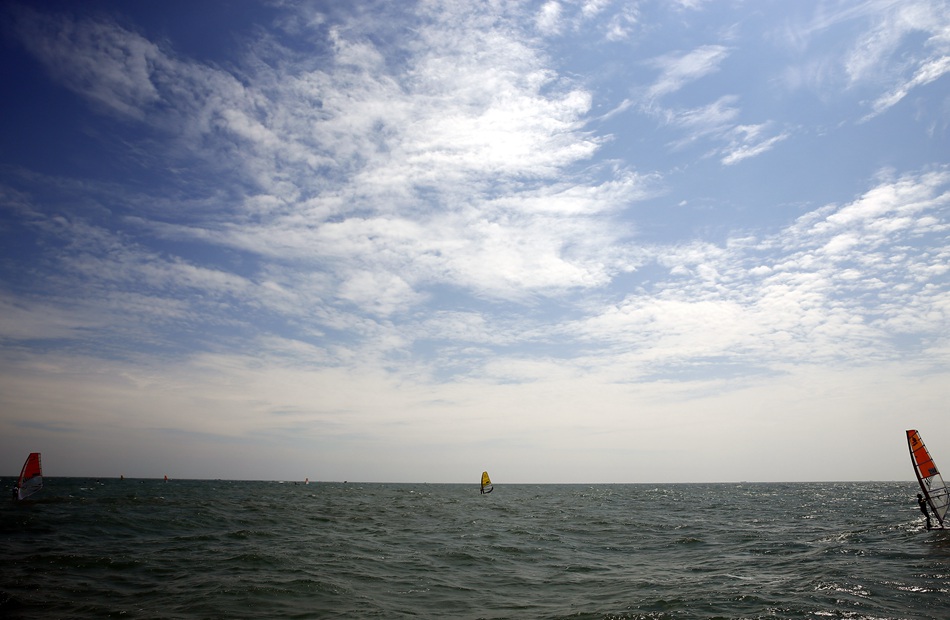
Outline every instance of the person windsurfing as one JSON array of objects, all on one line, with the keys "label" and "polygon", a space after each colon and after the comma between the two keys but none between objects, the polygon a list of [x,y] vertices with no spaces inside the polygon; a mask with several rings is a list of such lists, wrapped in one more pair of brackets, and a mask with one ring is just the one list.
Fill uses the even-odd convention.
[{"label": "person windsurfing", "polygon": [[922,494],[918,493],[917,496],[917,501],[920,508],[926,519],[926,529],[931,531],[932,525],[930,515],[928,511],[927,504],[926,500],[923,498]]}]

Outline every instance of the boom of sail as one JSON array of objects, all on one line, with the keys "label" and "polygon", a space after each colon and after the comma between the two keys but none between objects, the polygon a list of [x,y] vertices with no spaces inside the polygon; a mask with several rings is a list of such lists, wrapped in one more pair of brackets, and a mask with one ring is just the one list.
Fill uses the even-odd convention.
[{"label": "boom of sail", "polygon": [[483,471],[481,478],[481,494],[491,493],[493,489],[493,486],[487,471]]},{"label": "boom of sail", "polygon": [[917,478],[924,496],[931,510],[942,527],[950,505],[950,492],[929,452],[921,439],[917,430],[906,430],[908,445]]},{"label": "boom of sail", "polygon": [[29,454],[23,466],[17,485],[17,499],[22,500],[32,495],[43,488],[43,481],[41,459],[40,453],[35,452]]}]

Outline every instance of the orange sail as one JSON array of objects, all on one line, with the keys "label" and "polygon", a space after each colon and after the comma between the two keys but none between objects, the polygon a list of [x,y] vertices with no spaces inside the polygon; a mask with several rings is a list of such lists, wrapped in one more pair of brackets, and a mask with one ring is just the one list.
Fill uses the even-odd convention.
[{"label": "orange sail", "polygon": [[942,527],[950,504],[950,492],[942,478],[933,459],[916,430],[906,430],[908,445],[917,478],[926,500]]}]

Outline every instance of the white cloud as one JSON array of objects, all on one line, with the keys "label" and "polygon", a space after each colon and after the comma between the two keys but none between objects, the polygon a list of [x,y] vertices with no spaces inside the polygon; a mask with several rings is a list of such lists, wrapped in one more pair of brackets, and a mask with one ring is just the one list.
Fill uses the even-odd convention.
[{"label": "white cloud", "polygon": [[845,68],[852,83],[872,79],[878,79],[882,70],[905,38],[915,32],[934,32],[934,28],[942,30],[941,23],[946,24],[946,15],[940,15],[933,3],[915,2],[894,3],[886,9],[873,15],[874,23],[856,42],[845,62]]},{"label": "white cloud", "polygon": [[689,52],[664,56],[653,60],[652,64],[661,70],[661,75],[649,88],[647,92],[649,98],[656,99],[677,91],[686,85],[718,70],[720,65],[729,55],[729,49],[720,45],[705,45]]},{"label": "white cloud", "polygon": [[[645,111],[686,132],[685,136],[670,143],[676,150],[691,146],[701,140],[726,141],[725,146],[716,146],[712,152],[719,155],[722,164],[728,166],[765,153],[790,136],[788,132],[766,135],[772,123],[748,124],[736,124],[741,115],[738,95],[723,95],[711,103],[695,108],[662,108],[651,99],[644,107]],[[677,57],[668,57],[658,63],[665,68],[663,75],[648,91],[651,98],[675,92],[687,83],[715,71],[728,54],[728,48],[720,46],[706,46],[691,53]],[[622,111],[622,107],[609,112],[605,119]]]},{"label": "white cloud", "polygon": [[[805,54],[809,47],[815,48],[803,63],[789,68],[785,73],[786,82],[792,89],[805,84],[818,88],[826,99],[839,97],[843,86],[849,90],[874,91],[881,93],[870,98],[871,111],[860,120],[866,121],[881,114],[906,97],[910,91],[938,80],[948,72],[948,57],[950,53],[950,6],[945,2],[918,1],[896,2],[881,0],[845,5],[829,10],[816,11],[811,22],[798,28],[792,27],[787,31],[788,39],[799,54]],[[846,50],[821,48],[816,42],[819,34],[850,21],[860,33],[845,40]],[[910,40],[923,38],[923,45],[909,45]]]},{"label": "white cloud", "polygon": [[538,29],[544,34],[549,35],[557,34],[561,28],[561,4],[555,0],[550,0],[540,7],[536,20]]},{"label": "white cloud", "polygon": [[339,295],[342,299],[352,302],[365,311],[384,316],[391,314],[397,310],[419,304],[421,296],[417,293],[400,277],[391,273],[381,273],[370,271],[357,271],[352,273],[342,285]]},{"label": "white cloud", "polygon": [[0,339],[7,341],[74,338],[80,336],[85,329],[102,329],[108,325],[106,317],[87,317],[77,316],[75,309],[62,304],[62,300],[33,302],[5,293],[0,295]]},{"label": "white cloud", "polygon": [[592,18],[606,10],[611,4],[613,0],[584,0],[581,9],[581,13],[584,17],[589,19]]},{"label": "white cloud", "polygon": [[724,165],[732,165],[746,159],[760,155],[770,150],[778,143],[788,138],[789,133],[783,133],[767,137],[762,137],[766,125],[738,125],[730,132],[731,142],[721,160]]},{"label": "white cloud", "polygon": [[898,86],[889,92],[876,99],[872,105],[872,112],[864,119],[866,120],[878,115],[899,102],[914,88],[934,82],[950,72],[950,56],[942,56],[942,57],[926,61],[918,68],[916,73],[906,82]]},{"label": "white cloud", "polygon": [[54,76],[66,86],[101,105],[122,115],[141,118],[143,108],[158,103],[162,97],[151,80],[156,64],[164,64],[166,58],[155,44],[107,24],[88,22],[76,24],[60,18],[48,16],[22,7],[17,12],[20,38],[24,45],[40,59]]},{"label": "white cloud", "polygon": [[683,148],[703,139],[721,139],[729,133],[730,129],[734,127],[741,111],[736,105],[739,98],[731,94],[720,98],[714,102],[698,108],[682,110],[670,109],[662,112],[668,123],[680,128],[686,132],[686,136],[672,144],[677,148]]},{"label": "white cloud", "polygon": [[673,4],[680,10],[698,10],[703,9],[704,5],[709,4],[710,0],[674,0]]},{"label": "white cloud", "polygon": [[703,139],[727,144],[713,148],[713,153],[718,154],[723,165],[732,165],[749,158],[763,154],[790,136],[789,132],[775,133],[771,131],[772,123],[764,123],[752,125],[735,123],[741,115],[737,96],[727,95],[706,106],[687,110],[667,109],[659,112],[669,124],[685,131],[686,135],[672,143],[673,148],[680,149],[692,146]]},{"label": "white cloud", "polygon": [[609,41],[619,41],[627,39],[633,34],[634,29],[640,22],[640,15],[638,6],[634,4],[624,4],[620,11],[611,16],[606,26],[606,39]]},{"label": "white cloud", "polygon": [[[653,375],[673,365],[703,365],[713,358],[726,369],[731,362],[776,371],[794,364],[845,363],[849,360],[901,359],[902,354],[890,341],[894,332],[910,333],[947,322],[950,297],[943,283],[948,269],[942,261],[950,251],[945,242],[950,223],[934,216],[950,206],[949,177],[946,172],[934,172],[883,182],[849,204],[819,210],[804,216],[782,233],[761,241],[748,239],[722,247],[702,243],[654,249],[656,262],[670,270],[672,277],[656,284],[654,290],[634,292],[620,303],[576,324],[578,336],[609,344],[615,355],[624,350],[624,372],[630,377]],[[918,234],[944,236],[935,253],[910,244]],[[768,249],[769,261],[763,265],[762,250]],[[919,323],[910,317],[927,316]],[[608,355],[609,364],[620,363]]]}]

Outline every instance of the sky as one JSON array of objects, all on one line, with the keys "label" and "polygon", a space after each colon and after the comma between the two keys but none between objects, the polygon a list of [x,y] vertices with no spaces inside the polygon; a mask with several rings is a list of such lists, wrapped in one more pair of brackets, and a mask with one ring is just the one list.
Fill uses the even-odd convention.
[{"label": "sky", "polygon": [[484,469],[496,483],[630,483],[913,480],[904,430],[917,428],[937,462],[950,464],[950,5],[942,0],[610,0],[338,2],[90,2],[5,2],[0,9],[0,413],[0,474],[16,475],[28,451],[42,451],[46,476],[478,483]]}]

